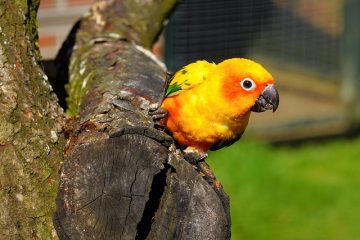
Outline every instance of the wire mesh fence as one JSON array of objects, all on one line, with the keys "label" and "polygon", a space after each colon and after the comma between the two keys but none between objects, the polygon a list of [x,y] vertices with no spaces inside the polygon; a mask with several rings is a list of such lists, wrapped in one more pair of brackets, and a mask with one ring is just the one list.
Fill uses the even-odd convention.
[{"label": "wire mesh fence", "polygon": [[[220,1],[211,0],[186,0],[181,2],[169,21],[165,31],[165,62],[170,70],[174,71],[191,62],[201,59],[217,62],[233,57],[248,57],[265,64],[276,74],[276,78],[281,86],[282,97],[277,126],[270,125],[274,129],[279,129],[280,138],[292,138],[343,132],[346,131],[346,115],[340,99],[341,77],[341,49],[343,25],[343,10],[344,0],[315,1],[309,0],[227,0]],[[266,116],[258,123],[269,128],[268,120],[274,118]],[[298,104],[296,108],[285,104],[290,102]]]}]

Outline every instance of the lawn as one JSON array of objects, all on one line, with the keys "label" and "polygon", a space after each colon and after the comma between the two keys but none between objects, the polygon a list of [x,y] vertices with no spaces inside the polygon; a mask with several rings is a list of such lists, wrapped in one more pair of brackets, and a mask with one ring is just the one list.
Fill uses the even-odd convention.
[{"label": "lawn", "polygon": [[347,240],[360,239],[360,139],[353,139],[314,143],[310,143],[295,147],[277,147],[247,140],[242,140],[228,148],[211,153],[208,162],[223,185],[231,200],[232,234],[232,240],[336,240]]}]

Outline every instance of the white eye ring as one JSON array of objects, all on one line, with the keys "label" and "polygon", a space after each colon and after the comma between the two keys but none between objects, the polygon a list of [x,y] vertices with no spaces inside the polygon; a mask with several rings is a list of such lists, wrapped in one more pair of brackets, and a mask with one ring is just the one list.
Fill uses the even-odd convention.
[{"label": "white eye ring", "polygon": [[244,78],[240,83],[240,85],[243,89],[247,91],[251,91],[255,89],[256,87],[256,85],[254,81],[250,78]]}]

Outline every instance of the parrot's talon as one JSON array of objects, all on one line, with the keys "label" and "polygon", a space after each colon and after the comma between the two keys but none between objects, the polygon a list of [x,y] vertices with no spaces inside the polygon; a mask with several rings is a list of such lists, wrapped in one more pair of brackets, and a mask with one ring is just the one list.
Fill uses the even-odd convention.
[{"label": "parrot's talon", "polygon": [[169,112],[165,109],[160,107],[154,108],[150,107],[148,113],[153,119],[155,121],[157,121],[166,117],[168,113]]},{"label": "parrot's talon", "polygon": [[149,109],[148,112],[149,116],[151,116],[153,121],[152,127],[155,128],[160,129],[164,129],[164,127],[161,121],[163,119],[167,116],[168,112],[166,109],[159,107],[159,105],[157,104],[152,104]]},{"label": "parrot's talon", "polygon": [[221,185],[219,181],[217,180],[216,179],[209,166],[205,161],[205,160],[208,156],[208,154],[196,148],[192,147],[188,147],[183,151],[183,155],[186,161],[193,165],[193,166],[202,178],[206,181],[215,189],[220,189]]},{"label": "parrot's talon", "polygon": [[158,121],[166,117],[167,113],[166,111],[165,113],[161,113],[152,115],[150,114],[152,118],[154,121]]},{"label": "parrot's talon", "polygon": [[185,160],[194,165],[198,165],[199,163],[204,161],[208,156],[208,154],[204,152],[198,150],[194,148],[188,147],[182,152],[184,152],[183,157],[184,155]]},{"label": "parrot's talon", "polygon": [[216,179],[215,175],[214,175],[209,166],[206,162],[199,162],[196,167],[196,169],[201,177],[210,184],[213,188],[218,190],[219,189],[222,187],[220,182]]}]

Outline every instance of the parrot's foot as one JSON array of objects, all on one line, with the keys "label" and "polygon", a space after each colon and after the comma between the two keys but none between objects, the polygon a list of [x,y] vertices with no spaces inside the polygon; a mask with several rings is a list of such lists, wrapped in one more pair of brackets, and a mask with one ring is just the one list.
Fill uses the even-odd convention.
[{"label": "parrot's foot", "polygon": [[165,109],[161,107],[157,104],[151,104],[149,110],[149,114],[153,119],[154,121],[158,121],[166,117],[168,113],[169,112]]},{"label": "parrot's foot", "polygon": [[167,116],[168,112],[167,110],[159,106],[159,104],[151,104],[148,112],[149,116],[151,116],[153,120],[153,127],[155,128],[159,128],[163,127],[163,124],[161,124],[161,120],[165,118]]},{"label": "parrot's foot", "polygon": [[211,186],[212,184],[213,188],[218,190],[221,186],[220,182],[216,179],[209,166],[204,160],[208,157],[208,154],[196,148],[192,147],[188,147],[183,151],[184,153],[184,157],[190,164],[194,165],[195,168],[202,178],[203,177]]},{"label": "parrot's foot", "polygon": [[182,152],[184,152],[184,156],[185,160],[186,160],[190,163],[194,165],[196,165],[200,162],[205,160],[208,156],[208,154],[202,151],[192,147],[188,147]]},{"label": "parrot's foot", "polygon": [[199,162],[196,167],[197,167],[197,171],[199,172],[200,176],[202,176],[209,184],[213,186],[213,188],[219,190],[217,189],[221,188],[221,183],[216,179],[209,166],[206,162],[202,161],[203,162]]}]

